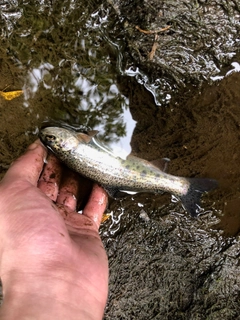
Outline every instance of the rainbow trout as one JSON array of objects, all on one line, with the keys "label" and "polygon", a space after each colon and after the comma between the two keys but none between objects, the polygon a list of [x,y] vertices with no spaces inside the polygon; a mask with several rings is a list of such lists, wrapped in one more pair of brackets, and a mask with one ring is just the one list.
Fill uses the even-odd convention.
[{"label": "rainbow trout", "polygon": [[217,186],[217,180],[200,178],[187,178],[175,176],[168,174],[152,163],[134,156],[128,156],[125,160],[115,155],[112,150],[102,144],[95,136],[98,131],[92,131],[87,133],[79,132],[64,128],[56,127],[46,127],[40,131],[40,139],[60,160],[70,168],[88,178],[97,182],[107,191],[110,196],[115,197],[121,191],[146,192],[160,193],[161,192],[168,192],[174,195],[180,199],[184,207],[193,217],[197,216],[202,193],[209,191]]}]

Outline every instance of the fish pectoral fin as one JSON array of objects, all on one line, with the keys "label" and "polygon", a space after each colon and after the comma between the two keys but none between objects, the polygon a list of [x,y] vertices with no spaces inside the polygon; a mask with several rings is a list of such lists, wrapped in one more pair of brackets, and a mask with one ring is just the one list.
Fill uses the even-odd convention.
[{"label": "fish pectoral fin", "polygon": [[151,164],[159,169],[164,172],[167,172],[169,161],[170,163],[170,159],[168,158],[163,158],[161,159],[157,159],[150,161]]},{"label": "fish pectoral fin", "polygon": [[115,199],[117,199],[125,197],[127,194],[123,192],[117,187],[112,186],[108,186],[102,185],[102,186],[106,192],[107,192],[109,196]]}]

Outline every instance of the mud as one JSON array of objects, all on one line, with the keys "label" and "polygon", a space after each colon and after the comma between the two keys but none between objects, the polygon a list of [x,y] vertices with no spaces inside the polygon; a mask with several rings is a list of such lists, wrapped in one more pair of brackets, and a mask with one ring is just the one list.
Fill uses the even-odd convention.
[{"label": "mud", "polygon": [[[215,208],[222,211],[225,215],[221,224],[228,236],[238,234],[240,226],[239,203],[239,179],[240,171],[237,159],[240,159],[240,151],[238,147],[240,138],[240,114],[239,105],[240,93],[238,89],[240,81],[240,73],[236,72],[211,85],[207,84],[202,87],[201,91],[192,88],[178,94],[167,108],[159,108],[155,106],[150,96],[144,101],[137,101],[138,92],[134,90],[130,91],[131,112],[137,123],[132,140],[133,151],[141,157],[150,160],[167,156],[171,161],[169,167],[170,173],[181,176],[194,177],[198,176],[215,178],[219,183],[219,189],[211,194]],[[139,105],[145,105],[141,109]]]},{"label": "mud", "polygon": [[[156,107],[153,97],[138,86],[126,80],[128,84],[125,88],[131,88],[124,92],[129,96],[131,111],[137,123],[132,140],[133,153],[146,159],[151,160],[165,156],[170,158],[169,173],[191,177],[213,177],[219,181],[219,188],[204,198],[202,205],[204,209],[200,218],[195,221],[186,216],[179,204],[171,203],[170,195],[164,195],[154,198],[146,194],[136,196],[132,199],[124,200],[121,204],[124,209],[112,204],[112,220],[102,227],[102,236],[106,244],[110,262],[110,296],[105,319],[220,319],[237,319],[239,315],[240,279],[238,263],[240,221],[239,206],[239,138],[239,93],[240,73],[233,73],[212,85],[205,84],[200,91],[192,88],[180,93],[167,109]],[[147,219],[143,219],[141,213],[143,209]]]},{"label": "mud", "polygon": [[125,57],[125,73],[129,69],[136,72],[136,79],[155,95],[155,103],[165,105],[168,101],[168,95],[189,83],[199,85],[205,80],[219,73],[224,66],[228,65],[229,61],[239,49],[239,29],[240,7],[239,1],[227,1],[223,0],[209,1],[193,1],[189,0],[181,1],[164,0],[158,1],[154,0],[146,1],[132,0],[128,1],[108,0],[121,20],[124,30],[124,36],[127,46]]}]

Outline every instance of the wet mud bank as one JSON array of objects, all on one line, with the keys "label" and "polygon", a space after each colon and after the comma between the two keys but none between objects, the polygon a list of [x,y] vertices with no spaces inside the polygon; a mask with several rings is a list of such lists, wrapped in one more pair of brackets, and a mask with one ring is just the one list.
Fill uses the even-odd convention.
[{"label": "wet mud bank", "polygon": [[[199,85],[203,81],[219,73],[222,68],[226,65],[239,49],[240,43],[239,37],[240,27],[239,23],[240,15],[240,5],[238,1],[228,1],[222,0],[210,1],[177,1],[167,0],[157,1],[153,0],[147,1],[132,0],[127,2],[115,0],[108,0],[114,9],[117,15],[121,19],[124,31],[124,37],[127,44],[127,54],[131,57],[126,64],[133,74],[135,70],[137,80],[154,93],[156,104],[165,104],[168,100],[168,96],[186,84],[192,84]],[[141,69],[142,73],[137,71]]]},{"label": "wet mud bank", "polygon": [[[134,200],[126,199],[121,203],[124,210],[116,206],[112,207],[113,215],[112,220],[102,227],[102,235],[106,244],[110,260],[110,296],[105,319],[220,319],[237,319],[240,309],[239,305],[240,289],[240,271],[238,265],[240,244],[239,239],[240,224],[239,197],[239,152],[240,126],[239,97],[240,73],[236,72],[211,85],[205,83],[201,90],[192,88],[177,95],[167,108],[157,107],[149,93],[142,94],[142,87],[128,83],[126,94],[130,99],[130,106],[133,117],[137,122],[132,141],[133,153],[148,160],[165,157],[171,158],[168,171],[172,174],[190,177],[211,177],[219,180],[219,188],[203,198],[202,206],[204,210],[197,220],[191,219],[182,209],[180,204],[172,203],[170,195],[165,195],[153,197],[146,194],[134,196]],[[142,216],[142,209],[147,215],[147,219]]]},{"label": "wet mud bank", "polygon": [[223,211],[224,215],[226,235],[236,235],[240,230],[240,219],[238,202],[239,194],[239,181],[240,171],[239,167],[240,151],[239,147],[240,135],[240,112],[239,105],[240,93],[238,89],[240,82],[240,72],[234,72],[222,80],[211,85],[206,84],[200,89],[194,89],[187,91],[179,92],[167,108],[154,107],[154,103],[146,108],[138,105],[148,105],[151,98],[139,102],[136,97],[138,93],[134,90],[131,94],[131,112],[137,123],[132,140],[133,152],[149,160],[164,157],[171,159],[168,170],[175,175],[191,177],[210,177],[219,181],[219,188],[210,195],[209,199],[214,199],[214,205],[217,210]]}]

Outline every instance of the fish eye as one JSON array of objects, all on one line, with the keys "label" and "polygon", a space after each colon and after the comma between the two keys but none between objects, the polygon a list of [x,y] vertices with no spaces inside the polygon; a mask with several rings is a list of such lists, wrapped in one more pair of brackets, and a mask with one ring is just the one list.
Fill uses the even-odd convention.
[{"label": "fish eye", "polygon": [[55,141],[56,139],[57,138],[53,135],[47,135],[46,138],[48,141]]}]

